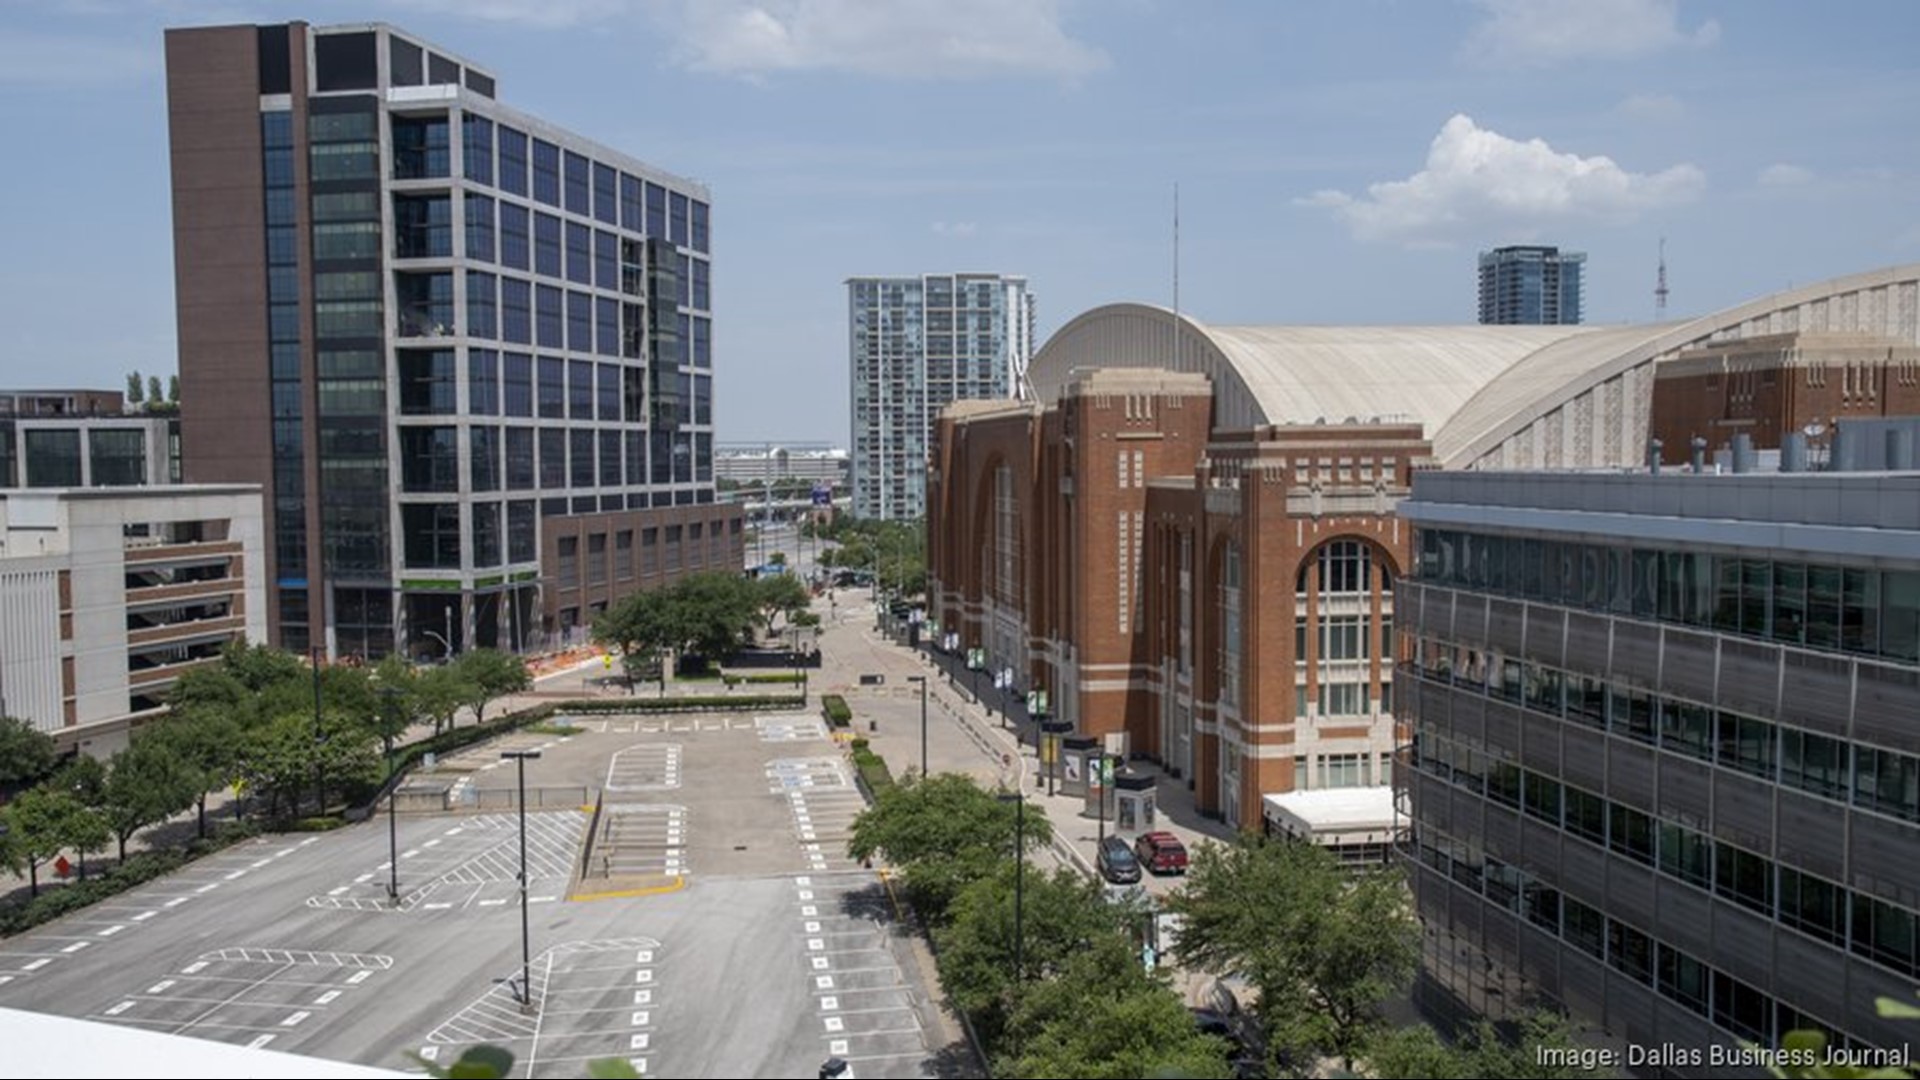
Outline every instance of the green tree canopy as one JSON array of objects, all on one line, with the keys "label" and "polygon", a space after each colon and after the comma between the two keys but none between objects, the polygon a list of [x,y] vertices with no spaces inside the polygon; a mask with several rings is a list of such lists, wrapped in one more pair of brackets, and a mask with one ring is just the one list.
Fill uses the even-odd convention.
[{"label": "green tree canopy", "polygon": [[1556,1014],[1539,1009],[1520,1022],[1514,1041],[1506,1040],[1485,1018],[1463,1031],[1455,1043],[1449,1044],[1426,1024],[1377,1031],[1363,1049],[1369,1073],[1385,1080],[1476,1080],[1566,1080],[1614,1075],[1607,1069],[1586,1070],[1573,1063],[1548,1062],[1542,1048],[1571,1049],[1578,1045],[1568,1021]]},{"label": "green tree canopy", "polygon": [[758,622],[770,630],[775,629],[776,620],[783,617],[791,623],[799,614],[805,612],[811,604],[811,593],[798,577],[788,573],[778,573],[759,578],[752,582],[752,590],[758,610]]},{"label": "green tree canopy", "polygon": [[484,710],[489,703],[507,694],[521,692],[532,688],[532,678],[523,659],[518,656],[488,648],[477,648],[468,651],[456,660],[453,667],[464,690],[464,702],[474,710],[476,722],[484,722]]},{"label": "green tree canopy", "polygon": [[27,721],[15,717],[0,716],[0,791],[36,782],[44,778],[51,772],[56,758],[55,741],[52,736],[35,728]]},{"label": "green tree canopy", "polygon": [[1117,932],[1094,936],[1067,958],[1056,977],[1020,989],[1014,1004],[1005,1042],[1013,1059],[998,1071],[1004,1075],[1035,1078],[1082,1078],[1108,1080],[1156,1076],[1230,1077],[1227,1042],[1199,1031],[1190,1012],[1162,972],[1148,973],[1133,951],[1131,939]]},{"label": "green tree canopy", "polygon": [[226,787],[240,776],[243,730],[235,709],[203,701],[193,704],[175,704],[169,714],[135,735],[135,745],[143,741],[158,742],[191,769],[198,791],[195,797],[198,836],[206,836],[206,803],[208,794]]},{"label": "green tree canopy", "polygon": [[38,868],[61,852],[78,832],[85,841],[87,826],[80,818],[96,818],[71,791],[44,785],[24,791],[5,808],[15,857],[28,869],[31,896],[38,896]]},{"label": "green tree canopy", "polygon": [[458,711],[467,701],[468,689],[458,669],[449,664],[428,669],[418,676],[413,687],[413,699],[421,714],[432,719],[435,734],[453,726]]},{"label": "green tree canopy", "polygon": [[1166,905],[1186,919],[1176,949],[1182,964],[1217,974],[1242,973],[1259,992],[1259,1011],[1272,1051],[1338,1055],[1350,1063],[1379,1024],[1379,1003],[1408,986],[1418,962],[1418,928],[1402,878],[1393,870],[1354,873],[1342,868],[1330,853],[1314,845],[1252,837],[1229,845],[1204,845],[1194,853],[1186,885]]},{"label": "green tree canopy", "polygon": [[161,740],[141,738],[113,756],[107,774],[101,813],[118,844],[118,858],[125,861],[127,840],[142,827],[159,822],[192,805],[199,791],[198,776],[192,765]]},{"label": "green tree canopy", "polygon": [[[943,922],[954,899],[968,885],[1007,864],[1013,852],[1020,807],[980,787],[971,777],[951,773],[913,779],[881,789],[875,803],[853,821],[849,843],[850,856],[864,860],[880,855],[901,869],[903,883],[918,912],[932,925]],[[1040,805],[1027,805],[1022,827],[1028,848],[1042,847],[1051,839],[1051,827]]]}]

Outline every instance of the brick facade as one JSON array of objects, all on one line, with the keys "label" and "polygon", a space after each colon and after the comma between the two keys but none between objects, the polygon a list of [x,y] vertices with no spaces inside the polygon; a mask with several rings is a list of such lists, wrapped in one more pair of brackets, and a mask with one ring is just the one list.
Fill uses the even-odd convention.
[{"label": "brick facade", "polygon": [[[1079,374],[1052,404],[963,403],[947,410],[938,424],[929,513],[932,620],[968,648],[987,648],[990,668],[1013,667],[1017,690],[1046,689],[1056,717],[1093,736],[1124,736],[1130,754],[1156,761],[1193,787],[1199,808],[1243,827],[1258,827],[1262,795],[1352,782],[1381,783],[1397,737],[1390,710],[1391,584],[1409,564],[1409,536],[1392,512],[1416,469],[1431,465],[1431,449],[1416,424],[1304,425],[1216,431],[1214,388],[1207,376],[1149,369],[1103,369]],[[1337,545],[1346,592],[1323,595],[1322,561]],[[1339,661],[1319,655],[1329,632],[1339,634]],[[1237,643],[1226,617],[1238,602]]]}]

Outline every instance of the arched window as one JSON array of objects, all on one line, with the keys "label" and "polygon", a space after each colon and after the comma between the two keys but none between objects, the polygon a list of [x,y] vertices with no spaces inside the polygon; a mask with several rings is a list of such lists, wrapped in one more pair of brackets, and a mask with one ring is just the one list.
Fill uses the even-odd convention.
[{"label": "arched window", "polygon": [[1322,547],[1319,552],[1320,592],[1325,595],[1368,593],[1371,589],[1371,548],[1358,540],[1336,540]]}]

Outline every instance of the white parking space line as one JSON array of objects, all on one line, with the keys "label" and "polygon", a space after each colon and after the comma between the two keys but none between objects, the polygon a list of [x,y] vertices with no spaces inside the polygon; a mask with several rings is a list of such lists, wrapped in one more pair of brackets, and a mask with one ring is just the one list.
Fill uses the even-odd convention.
[{"label": "white parking space line", "polygon": [[370,970],[361,970],[346,979],[345,982],[349,985],[357,985],[367,980],[374,973]]},{"label": "white parking space line", "polygon": [[341,995],[342,991],[336,990],[330,990],[317,997],[314,1002],[315,1005],[325,1005],[336,999]]},{"label": "white parking space line", "polygon": [[244,876],[249,872],[245,869],[239,869],[224,875],[223,880],[230,881],[236,880]]},{"label": "white parking space line", "polygon": [[216,882],[203,885],[194,890],[197,893],[204,894],[218,888],[220,883]]},{"label": "white parking space line", "polygon": [[303,1011],[296,1011],[280,1021],[280,1026],[285,1027],[289,1027],[296,1026],[312,1015],[309,1011],[301,1010]]},{"label": "white parking space line", "polygon": [[143,922],[155,916],[158,912],[151,910],[147,910],[135,914],[130,917],[131,921],[136,922]]},{"label": "white parking space line", "polygon": [[99,931],[99,936],[104,937],[111,937],[123,931],[127,928],[125,924],[116,924]]},{"label": "white parking space line", "polygon": [[165,979],[147,988],[146,994],[150,995],[154,995],[165,992],[168,989],[177,984],[177,980],[171,979]]},{"label": "white parking space line", "polygon": [[163,907],[172,908],[184,903],[191,898],[184,896],[179,896],[168,900],[163,905]]},{"label": "white parking space line", "polygon": [[196,961],[182,968],[182,973],[190,975],[195,974],[209,966],[208,961]]},{"label": "white parking space line", "polygon": [[43,957],[23,964],[21,970],[30,972],[35,971],[49,964],[52,959]]},{"label": "white parking space line", "polygon": [[76,941],[60,949],[60,952],[69,954],[77,952],[89,947],[92,943],[88,941]]},{"label": "white parking space line", "polygon": [[247,1045],[249,1049],[259,1049],[265,1046],[276,1038],[276,1035],[271,1033],[261,1035],[250,1041]]}]

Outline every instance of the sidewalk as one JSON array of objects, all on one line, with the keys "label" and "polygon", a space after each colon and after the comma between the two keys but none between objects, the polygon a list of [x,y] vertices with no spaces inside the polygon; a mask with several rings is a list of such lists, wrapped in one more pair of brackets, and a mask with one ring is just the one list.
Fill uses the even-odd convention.
[{"label": "sidewalk", "polygon": [[[1055,831],[1054,859],[1093,877],[1101,822],[1086,811],[1083,797],[1047,793],[1035,745],[1036,724],[1025,714],[1024,701],[992,689],[980,672],[982,700],[975,697],[963,657],[917,652],[885,638],[875,628],[876,610],[864,590],[840,590],[835,610],[839,620],[821,630],[822,665],[816,686],[820,692],[842,694],[854,711],[854,734],[868,739],[873,750],[883,756],[896,776],[921,769],[920,685],[908,679],[917,675],[927,680],[926,752],[930,771],[966,773],[984,786],[1023,790],[1030,806],[1043,808]],[[1204,842],[1231,842],[1234,830],[1200,814],[1185,780],[1171,777],[1150,761],[1132,761],[1128,767],[1135,773],[1154,777],[1157,812],[1153,829],[1173,833],[1191,850]],[[1200,1004],[1211,978],[1175,971],[1175,982],[1191,1004]],[[1185,878],[1146,875],[1140,884],[1151,896],[1163,896],[1179,888]],[[861,686],[861,675],[882,675],[883,684]],[[1117,832],[1110,818],[1103,831]]]}]

